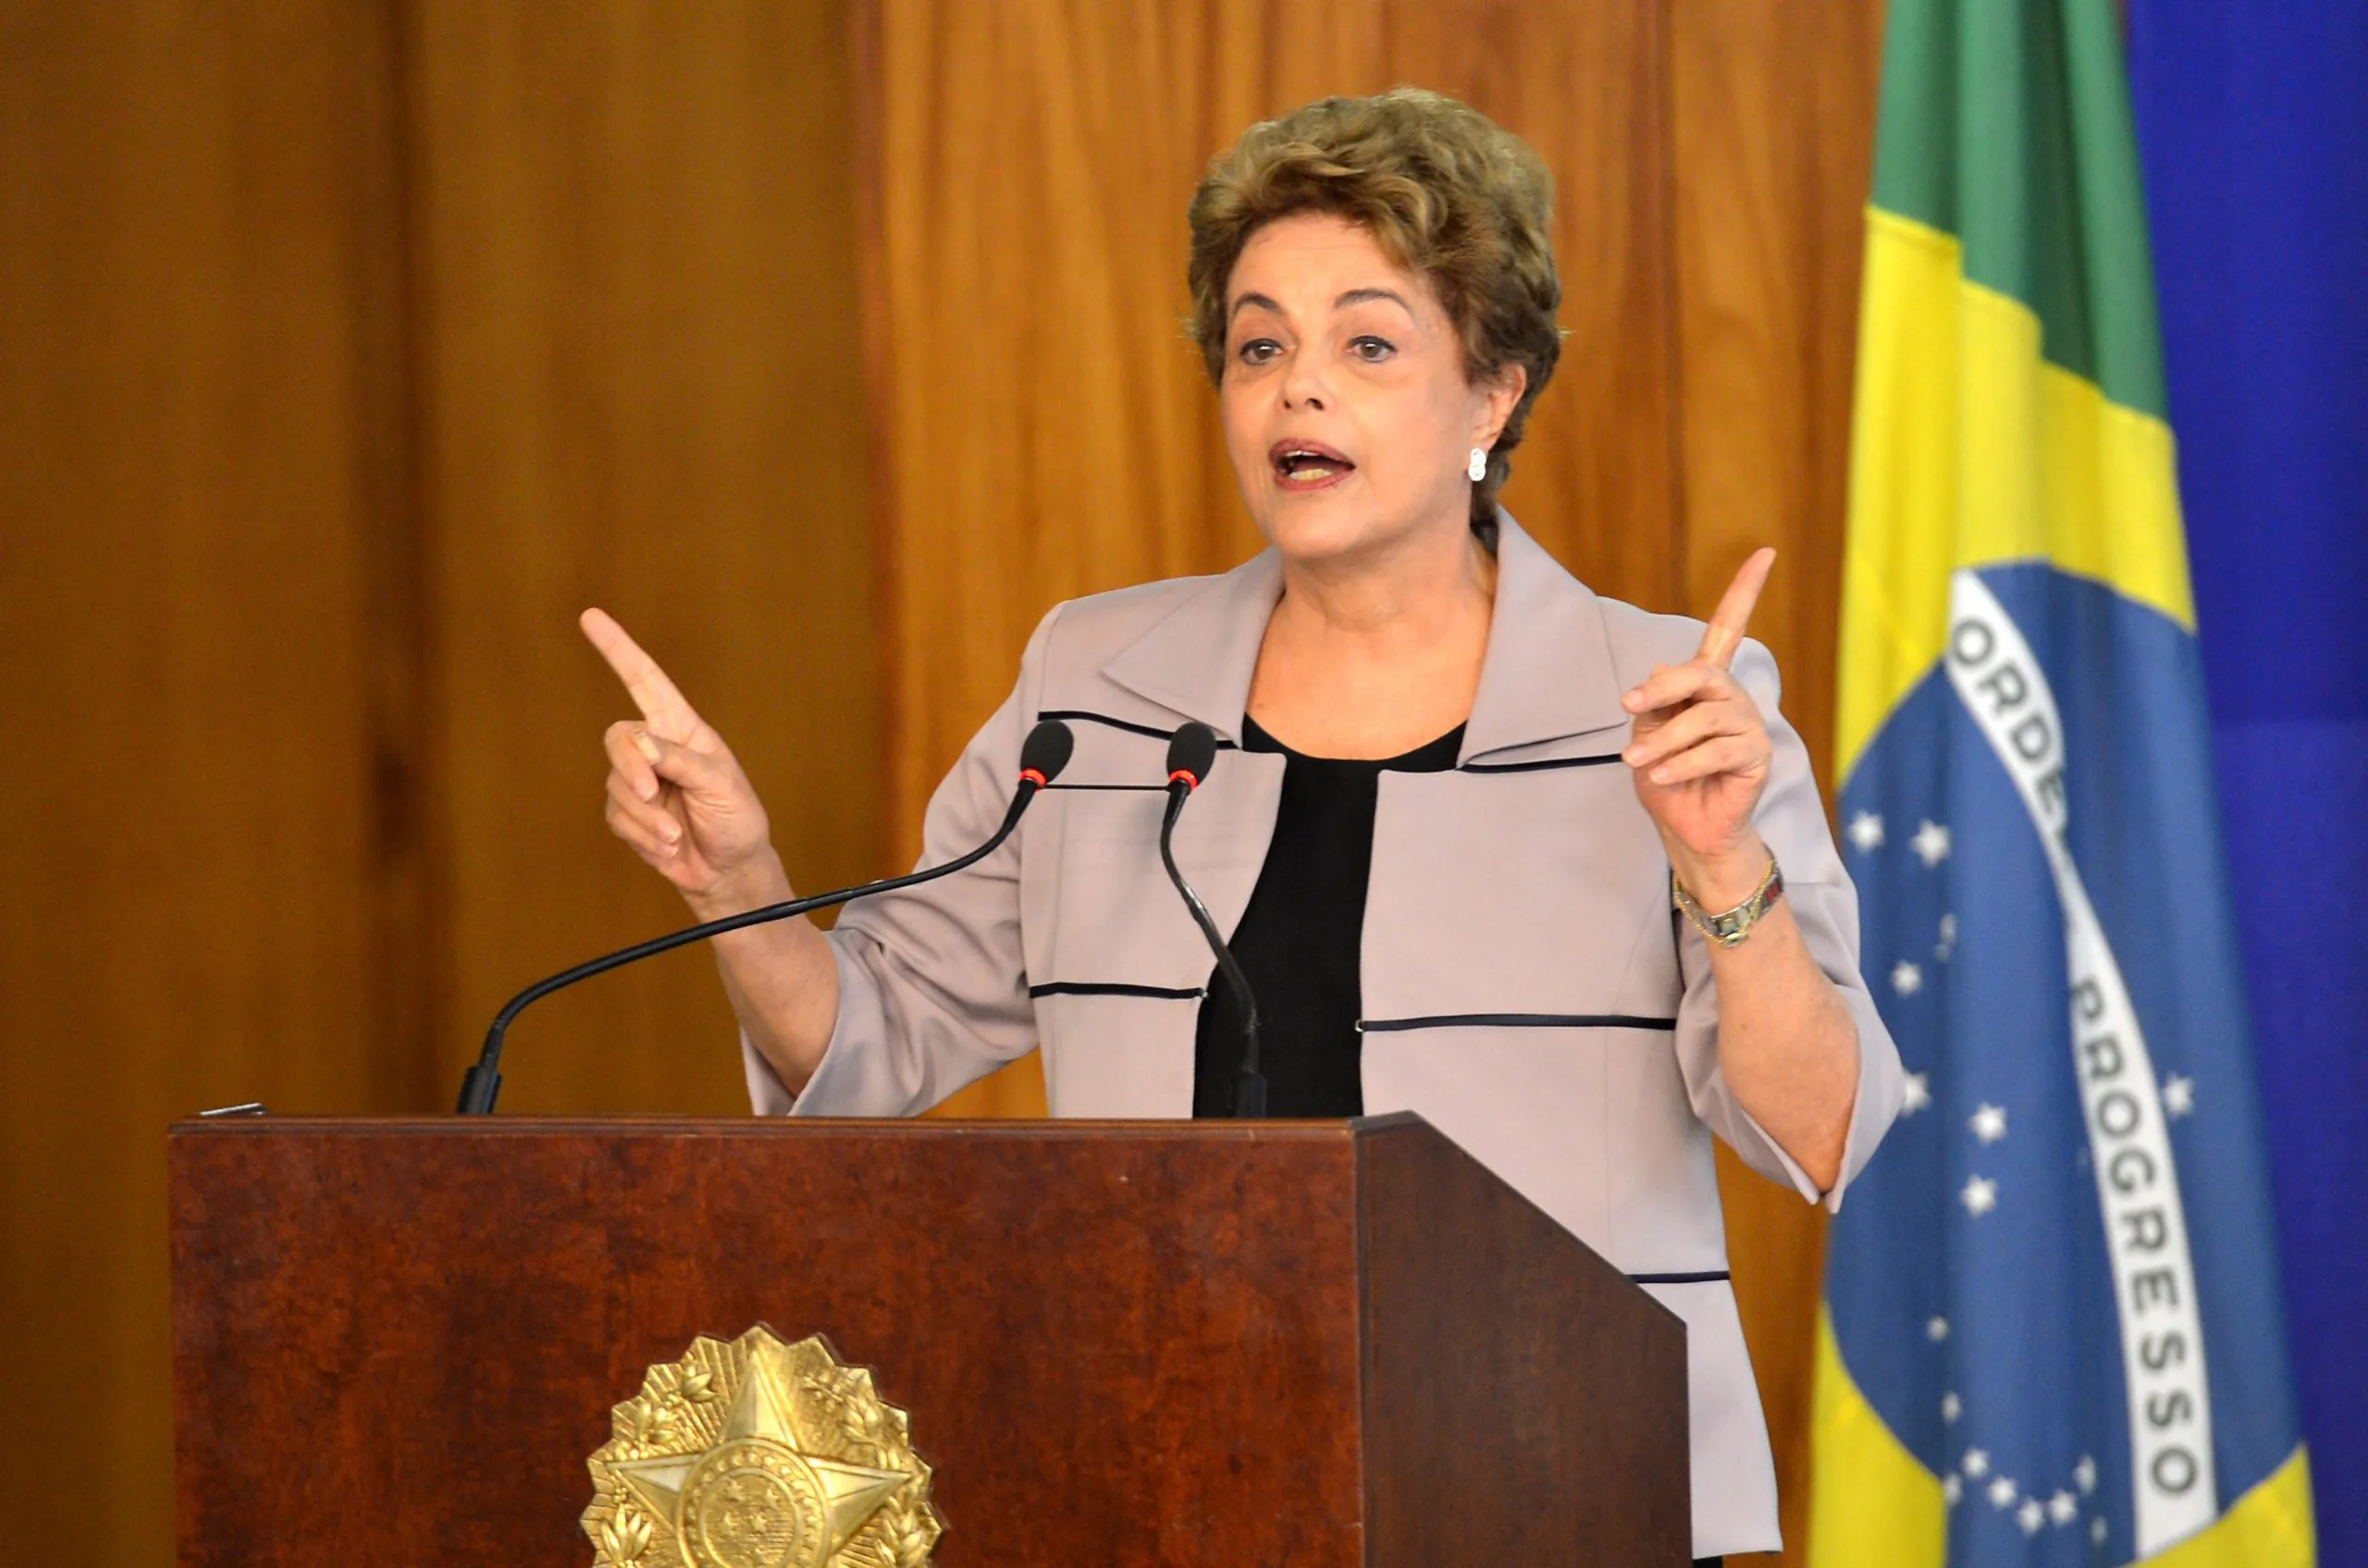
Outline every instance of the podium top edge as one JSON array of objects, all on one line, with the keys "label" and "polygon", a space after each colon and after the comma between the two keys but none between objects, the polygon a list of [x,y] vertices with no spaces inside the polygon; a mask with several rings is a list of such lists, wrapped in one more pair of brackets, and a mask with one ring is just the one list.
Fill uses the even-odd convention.
[{"label": "podium top edge", "polygon": [[307,1136],[506,1137],[609,1135],[716,1139],[894,1135],[931,1139],[1191,1141],[1229,1142],[1348,1141],[1427,1123],[1411,1111],[1352,1118],[1311,1120],[993,1118],[989,1119],[694,1117],[669,1115],[464,1117],[453,1115],[373,1117],[270,1115],[181,1118],[168,1125],[169,1138]]}]

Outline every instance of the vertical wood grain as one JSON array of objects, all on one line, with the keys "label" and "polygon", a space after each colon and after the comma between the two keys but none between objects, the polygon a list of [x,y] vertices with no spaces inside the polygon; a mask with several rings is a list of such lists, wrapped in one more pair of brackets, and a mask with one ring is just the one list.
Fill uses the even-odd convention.
[{"label": "vertical wood grain", "polygon": [[[422,504],[443,741],[441,811],[450,827],[448,954],[454,1006],[439,1045],[439,1082],[453,1083],[483,1020],[511,991],[578,957],[686,922],[681,899],[608,833],[602,821],[602,728],[635,710],[574,623],[586,604],[614,611],[732,744],[768,803],[782,855],[798,885],[818,890],[882,870],[845,16],[837,3],[518,6],[490,1],[422,6],[413,12],[423,434]],[[706,952],[690,949],[551,999],[512,1036],[503,1108],[593,1111],[745,1109],[732,1021]]]},{"label": "vertical wood grain", "polygon": [[0,19],[0,684],[11,699],[10,805],[0,816],[0,1340],[9,1348],[11,1420],[0,1424],[0,1513],[23,1550],[92,1563],[167,1561],[172,1531],[163,1162],[166,1123],[198,1107],[247,1099],[332,1112],[410,1104],[418,1081],[416,1019],[378,986],[381,964],[411,915],[378,904],[386,866],[413,852],[389,837],[377,759],[414,733],[414,691],[400,648],[383,660],[378,636],[404,637],[403,590],[380,574],[401,548],[404,442],[380,423],[401,396],[400,271],[383,266],[393,90],[386,18],[376,6],[292,0],[273,4],[11,6]]},{"label": "vertical wood grain", "polygon": [[[0,1326],[25,1418],[0,1426],[0,1503],[16,1533],[83,1562],[165,1562],[171,1550],[162,1154],[168,1118],[249,1097],[288,1112],[441,1109],[493,1003],[549,967],[684,920],[682,906],[600,828],[598,730],[624,706],[571,624],[582,603],[603,599],[670,658],[765,784],[785,858],[808,886],[875,873],[881,835],[843,2],[531,8],[367,0],[84,3],[0,9],[0,680],[16,699],[17,790],[0,821]],[[506,1106],[741,1107],[729,1020],[700,955],[561,1005],[521,1029]]]}]

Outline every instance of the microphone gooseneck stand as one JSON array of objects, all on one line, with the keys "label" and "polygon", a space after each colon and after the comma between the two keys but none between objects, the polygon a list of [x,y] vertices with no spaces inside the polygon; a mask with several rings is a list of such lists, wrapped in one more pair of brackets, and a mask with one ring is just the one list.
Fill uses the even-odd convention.
[{"label": "microphone gooseneck stand", "polygon": [[507,1029],[526,1007],[547,995],[603,973],[670,950],[735,931],[794,917],[875,894],[910,887],[963,870],[997,849],[1015,830],[1031,801],[1067,765],[1074,747],[1074,735],[1064,722],[1050,719],[1035,725],[1023,744],[1018,786],[1002,822],[987,840],[959,858],[915,872],[811,896],[789,900],[689,927],[586,961],[528,986],[502,1006],[488,1028],[479,1060],[466,1071],[458,1100],[458,1115],[485,1115],[493,1112],[500,1086],[500,1066]]},{"label": "microphone gooseneck stand", "polygon": [[1208,774],[1216,756],[1216,736],[1207,725],[1190,721],[1174,732],[1166,758],[1169,781],[1159,845],[1166,871],[1215,956],[1219,970],[1241,1006],[1243,1043],[1235,1093],[1234,1115],[1241,1118],[1264,1118],[1267,1115],[1267,1085],[1262,1068],[1257,1006],[1244,973],[1202,902],[1180,872],[1173,854],[1173,833],[1185,803]]}]

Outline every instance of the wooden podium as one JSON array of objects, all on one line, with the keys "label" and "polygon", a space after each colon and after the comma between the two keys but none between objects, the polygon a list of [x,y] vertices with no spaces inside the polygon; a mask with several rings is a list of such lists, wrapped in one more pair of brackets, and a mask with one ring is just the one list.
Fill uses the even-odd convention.
[{"label": "wooden podium", "polygon": [[179,1124],[170,1137],[179,1528],[183,1565],[589,1564],[587,1460],[650,1365],[762,1322],[790,1340],[818,1332],[906,1411],[946,1528],[933,1562],[960,1567],[1405,1568],[1686,1563],[1690,1538],[1684,1329],[1679,1320],[1416,1117],[1337,1124],[262,1118]]}]

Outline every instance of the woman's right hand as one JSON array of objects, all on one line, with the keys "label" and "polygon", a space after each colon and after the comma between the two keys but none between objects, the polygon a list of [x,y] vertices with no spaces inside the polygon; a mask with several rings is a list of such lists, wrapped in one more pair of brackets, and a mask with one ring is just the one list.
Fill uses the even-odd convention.
[{"label": "woman's right hand", "polygon": [[598,608],[585,610],[578,623],[621,680],[643,715],[639,721],[619,721],[606,730],[608,822],[613,832],[677,888],[701,920],[741,911],[791,897],[785,875],[771,844],[768,819],[755,790],[720,735],[697,715],[666,674],[612,617]]}]

